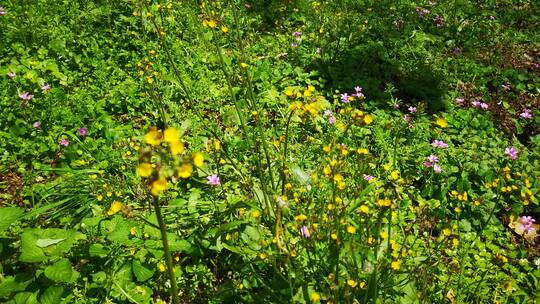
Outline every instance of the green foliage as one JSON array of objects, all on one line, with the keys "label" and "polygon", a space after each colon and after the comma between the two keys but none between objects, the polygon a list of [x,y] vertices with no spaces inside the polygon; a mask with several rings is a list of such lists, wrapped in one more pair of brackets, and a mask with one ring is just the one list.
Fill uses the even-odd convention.
[{"label": "green foliage", "polygon": [[23,0],[4,3],[0,17],[0,180],[0,303],[168,303],[175,285],[181,303],[318,303],[538,303],[540,268],[537,233],[540,228],[540,60],[539,3],[532,1],[439,1],[274,1],[77,1]]}]

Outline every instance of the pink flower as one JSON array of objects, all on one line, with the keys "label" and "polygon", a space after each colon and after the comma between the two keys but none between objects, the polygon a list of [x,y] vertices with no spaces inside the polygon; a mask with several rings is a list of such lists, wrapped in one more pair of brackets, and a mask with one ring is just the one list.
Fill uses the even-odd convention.
[{"label": "pink flower", "polygon": [[296,36],[297,37],[302,35],[302,33],[298,31],[294,31],[296,32],[293,32],[293,36]]},{"label": "pink flower", "polygon": [[367,181],[370,181],[374,179],[374,176],[366,174],[363,174],[363,179]]},{"label": "pink flower", "polygon": [[433,146],[431,147],[438,148],[448,148],[448,144],[447,144],[444,142],[440,140],[434,140],[431,145]]},{"label": "pink flower", "polygon": [[39,121],[35,121],[37,122],[34,122],[32,126],[37,129],[38,128],[40,128],[41,122]]},{"label": "pink flower", "polygon": [[456,98],[455,101],[458,106],[462,106],[463,105],[465,100],[463,99],[465,98]]},{"label": "pink flower", "polygon": [[87,136],[88,134],[88,129],[86,127],[82,127],[78,129],[79,135],[83,136]]},{"label": "pink flower", "polygon": [[432,154],[433,155],[428,156],[427,159],[429,162],[433,163],[437,163],[439,161],[438,157]]},{"label": "pink flower", "polygon": [[319,46],[317,49],[316,47],[316,53],[319,54],[320,54],[322,50]]},{"label": "pink flower", "polygon": [[210,185],[215,186],[219,186],[220,184],[220,179],[218,175],[214,174],[213,175],[207,176],[207,183]]},{"label": "pink flower", "polygon": [[516,160],[518,157],[518,151],[513,147],[507,147],[504,153],[513,160]]},{"label": "pink flower", "polygon": [[412,106],[410,106],[409,108],[408,106],[408,111],[411,113],[415,113],[417,112],[417,108]]},{"label": "pink flower", "polygon": [[530,109],[524,109],[524,110],[519,116],[525,119],[532,119],[533,117],[533,116]]},{"label": "pink flower", "polygon": [[490,107],[489,106],[487,103],[482,103],[484,102],[480,103],[480,108],[486,110]]},{"label": "pink flower", "polygon": [[0,7],[0,16],[2,16],[6,14],[5,8],[1,6]]},{"label": "pink flower", "polygon": [[512,90],[512,88],[509,84],[504,84],[500,86],[506,91],[508,91]]},{"label": "pink flower", "polygon": [[329,117],[328,118],[328,122],[331,124],[335,124],[336,120],[336,119],[333,115]]},{"label": "pink flower", "polygon": [[441,166],[437,164],[434,164],[433,167],[434,172],[439,174],[443,172],[443,170]]},{"label": "pink flower", "polygon": [[341,98],[342,102],[347,103],[349,103],[349,95],[347,93],[343,93],[342,95],[341,93]]},{"label": "pink flower", "polygon": [[16,77],[16,73],[11,71],[6,74],[12,79]]},{"label": "pink flower", "polygon": [[306,238],[310,238],[310,232],[307,226],[304,226],[300,228],[299,232],[302,237]]},{"label": "pink flower", "polygon": [[46,84],[42,86],[41,89],[41,90],[45,92],[51,89],[51,86],[47,84]]},{"label": "pink flower", "polygon": [[28,101],[32,99],[35,96],[27,92],[24,93],[20,94],[19,93],[19,97],[23,100]]},{"label": "pink flower", "polygon": [[64,138],[62,138],[59,143],[61,145],[66,147],[70,145],[68,144],[70,144],[68,140]]},{"label": "pink flower", "polygon": [[357,93],[361,92],[363,89],[362,87],[358,86],[357,86],[354,88]]},{"label": "pink flower", "polygon": [[476,100],[472,101],[471,104],[473,107],[479,108],[481,103],[477,98]]},{"label": "pink flower", "polygon": [[534,219],[530,216],[523,216],[520,218],[520,222],[523,226],[523,229],[527,232],[525,233],[529,233],[534,229],[533,226],[534,222],[535,224],[535,219]]},{"label": "pink flower", "polygon": [[428,168],[433,167],[433,163],[431,162],[426,161],[426,162],[423,163],[424,166]]},{"label": "pink flower", "polygon": [[291,43],[291,47],[293,48],[297,48],[298,46],[299,45],[295,43]]},{"label": "pink flower", "polygon": [[410,124],[410,123],[412,120],[412,119],[409,114],[404,114],[403,118],[405,122],[406,122]]}]

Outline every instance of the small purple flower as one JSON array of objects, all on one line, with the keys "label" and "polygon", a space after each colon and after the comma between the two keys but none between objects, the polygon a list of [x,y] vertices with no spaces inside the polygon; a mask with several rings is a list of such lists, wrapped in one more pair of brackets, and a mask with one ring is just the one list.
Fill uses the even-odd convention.
[{"label": "small purple flower", "polygon": [[296,32],[293,32],[293,36],[299,37],[297,36],[302,36],[302,33],[298,31],[294,31]]},{"label": "small purple flower", "polygon": [[31,94],[28,92],[24,92],[26,93],[19,94],[19,97],[23,100],[28,101],[32,99],[35,96]]},{"label": "small purple flower", "polygon": [[16,73],[12,71],[11,71],[6,74],[12,79],[16,77]]},{"label": "small purple flower", "polygon": [[375,177],[371,175],[365,174],[363,174],[363,179],[367,181],[370,181],[374,179]]},{"label": "small purple flower", "polygon": [[213,175],[207,176],[207,183],[210,185],[215,186],[219,186],[220,184],[220,179],[218,175],[214,174]]},{"label": "small purple flower", "polygon": [[431,11],[427,9],[417,6],[416,9],[417,14],[418,12],[419,17],[423,18],[425,15],[431,13]]},{"label": "small purple flower", "polygon": [[434,6],[436,3],[432,1],[428,1],[428,6]]},{"label": "small purple flower", "polygon": [[327,109],[327,110],[324,111],[324,115],[327,116],[332,116],[333,115],[332,111]]},{"label": "small purple flower", "polygon": [[519,117],[526,119],[532,119],[533,117],[533,116],[530,109],[524,109],[522,113],[520,113]]},{"label": "small purple flower", "polygon": [[428,168],[433,167],[433,163],[427,161],[423,163],[424,166]]},{"label": "small purple flower", "polygon": [[299,232],[302,237],[306,238],[310,238],[310,232],[307,226],[303,226],[301,227]]},{"label": "small purple flower", "polygon": [[476,108],[479,108],[481,103],[478,99],[475,99],[475,100],[471,102],[471,105]]},{"label": "small purple flower", "polygon": [[34,122],[32,126],[34,127],[32,128],[40,128],[41,124],[41,122],[39,121],[35,121],[37,122]]},{"label": "small purple flower", "polygon": [[297,48],[298,46],[298,44],[296,43],[291,43],[291,47],[293,48]]},{"label": "small purple flower", "polygon": [[455,102],[458,106],[462,106],[464,103],[465,99],[460,97],[461,98],[457,98],[456,97]]},{"label": "small purple flower", "polygon": [[42,86],[41,85],[41,90],[45,92],[51,89],[51,86],[47,84],[46,84]]},{"label": "small purple flower", "polygon": [[412,106],[410,106],[409,108],[408,106],[408,111],[411,113],[415,113],[417,112],[417,108]]},{"label": "small purple flower", "polygon": [[534,229],[533,224],[535,223],[535,219],[534,219],[530,216],[523,216],[520,218],[520,222],[526,232],[527,233],[531,233]]},{"label": "small purple flower", "polygon": [[347,103],[349,103],[349,95],[347,93],[343,93],[342,95],[341,93],[341,98],[342,102]]},{"label": "small purple flower", "polygon": [[78,129],[78,131],[79,135],[83,136],[87,136],[88,134],[88,129],[86,127],[82,127]]},{"label": "small purple flower", "polygon": [[442,16],[438,15],[434,18],[434,22],[436,26],[436,27],[440,28],[444,26],[444,18]]},{"label": "small purple flower", "polygon": [[507,147],[504,153],[513,160],[516,160],[518,157],[518,151],[513,147]]},{"label": "small purple flower", "polygon": [[486,103],[482,103],[484,102],[480,103],[480,108],[484,110],[487,110],[489,107],[490,106]]},{"label": "small purple flower", "polygon": [[461,53],[462,53],[460,48],[456,47],[455,47],[452,52],[453,54],[457,56],[461,55]]},{"label": "small purple flower", "polygon": [[0,16],[2,16],[6,14],[5,8],[1,6],[0,7]]},{"label": "small purple flower", "polygon": [[434,140],[431,145],[433,146],[431,147],[438,148],[448,148],[448,144],[447,144],[444,142],[440,140]]},{"label": "small purple flower", "polygon": [[433,167],[434,172],[438,174],[442,173],[443,171],[442,167],[440,165],[436,164],[434,164]]},{"label": "small purple flower", "polygon": [[317,49],[316,47],[316,54],[320,54],[322,50],[319,46]]},{"label": "small purple flower", "polygon": [[331,124],[335,124],[336,120],[336,119],[333,115],[328,117],[328,122]]},{"label": "small purple flower", "polygon": [[508,91],[512,90],[512,88],[510,84],[504,84],[500,86],[506,91]]},{"label": "small purple flower", "polygon": [[354,88],[357,93],[361,92],[363,89],[362,87],[358,86],[357,86]]},{"label": "small purple flower", "polygon": [[428,156],[427,158],[428,162],[435,163],[437,163],[439,160],[440,159],[436,156],[432,154],[433,155]]},{"label": "small purple flower", "polygon": [[396,104],[393,104],[394,109],[399,109],[400,108],[400,104],[398,103],[394,103]]},{"label": "small purple flower", "polygon": [[61,145],[66,147],[69,146],[70,143],[67,139],[63,138],[62,138],[59,143]]}]

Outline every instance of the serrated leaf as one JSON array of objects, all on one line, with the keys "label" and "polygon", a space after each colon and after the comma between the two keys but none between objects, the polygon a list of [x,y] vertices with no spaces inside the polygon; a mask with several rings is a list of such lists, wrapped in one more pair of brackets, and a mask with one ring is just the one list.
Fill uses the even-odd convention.
[{"label": "serrated leaf", "polygon": [[48,278],[54,281],[70,283],[75,281],[79,277],[79,273],[73,269],[68,259],[62,259],[45,268],[44,274]]}]

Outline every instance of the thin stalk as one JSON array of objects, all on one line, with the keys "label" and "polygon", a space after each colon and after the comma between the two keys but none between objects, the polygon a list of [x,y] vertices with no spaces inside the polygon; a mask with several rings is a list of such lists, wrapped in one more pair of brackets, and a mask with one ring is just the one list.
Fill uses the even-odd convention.
[{"label": "thin stalk", "polygon": [[176,304],[180,304],[178,293],[178,289],[175,277],[172,260],[171,252],[170,252],[166,226],[163,219],[160,208],[158,199],[154,196],[153,204],[161,235],[162,242],[165,258],[168,274],[171,284],[170,291],[172,299],[172,303]]}]

